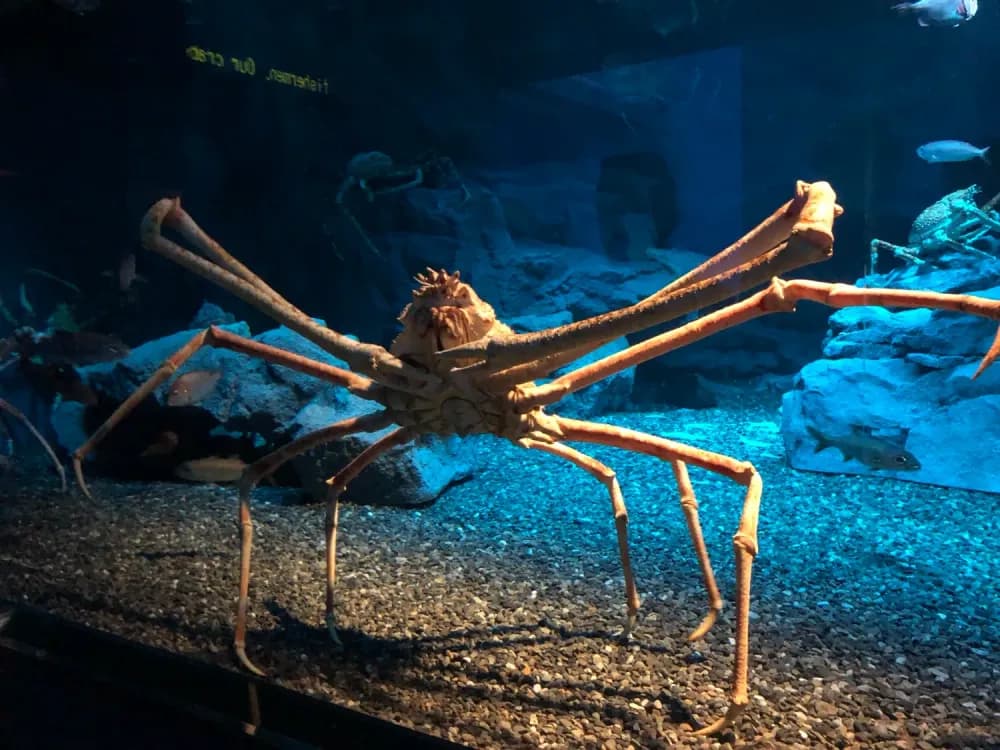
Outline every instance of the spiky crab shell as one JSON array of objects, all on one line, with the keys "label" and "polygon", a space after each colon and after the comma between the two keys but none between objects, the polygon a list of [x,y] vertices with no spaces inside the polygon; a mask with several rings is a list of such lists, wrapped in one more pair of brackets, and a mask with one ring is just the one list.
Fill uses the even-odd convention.
[{"label": "spiky crab shell", "polygon": [[[419,286],[413,291],[413,301],[404,308],[398,319],[404,328],[389,347],[392,354],[422,364],[432,370],[434,352],[480,339],[492,333],[509,332],[509,328],[497,320],[494,309],[480,298],[469,284],[461,281],[459,272],[450,273],[429,268],[414,277]],[[450,361],[447,367],[462,366],[460,362]]]}]

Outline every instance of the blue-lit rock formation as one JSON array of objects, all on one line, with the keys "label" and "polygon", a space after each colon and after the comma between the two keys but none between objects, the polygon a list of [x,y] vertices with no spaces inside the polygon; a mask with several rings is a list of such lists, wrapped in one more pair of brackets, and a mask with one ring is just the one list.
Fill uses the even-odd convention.
[{"label": "blue-lit rock formation", "polygon": [[[305,433],[340,420],[375,410],[378,406],[311,376],[224,349],[202,348],[180,369],[181,374],[200,370],[221,371],[217,386],[202,400],[190,406],[166,406],[166,395],[172,380],[154,393],[156,403],[144,404],[131,425],[122,424],[119,428],[133,436],[126,444],[116,443],[115,451],[132,451],[131,462],[140,467],[145,459],[141,454],[166,428],[180,436],[172,462],[162,455],[149,462],[150,469],[170,468],[181,461],[220,453],[211,441],[221,434],[254,436],[249,456],[244,446],[241,457],[251,459]],[[415,445],[397,448],[372,465],[353,482],[344,497],[368,503],[407,506],[426,504],[435,500],[446,487],[471,475],[471,466],[445,441],[428,438]],[[116,404],[133,392],[163,361],[199,331],[195,329],[180,332],[136,346],[127,357],[117,362],[80,368],[81,377],[104,398]],[[291,462],[301,484],[318,499],[326,496],[323,482],[385,432],[354,435],[306,454]],[[53,410],[52,423],[62,446],[71,451],[80,445],[93,425],[84,426],[84,409],[80,403],[60,403]],[[253,339],[342,368],[346,366],[291,330],[282,327],[262,332]],[[242,336],[250,336],[250,329],[243,321],[220,326]],[[115,429],[105,442],[115,438]]]},{"label": "blue-lit rock formation", "polygon": [[[997,331],[994,322],[963,314],[920,309],[892,312],[881,308],[863,307],[840,310],[831,315],[822,359],[809,363],[796,376],[792,390],[784,395],[782,428],[787,457],[794,468],[831,473],[884,474],[900,479],[945,486],[1000,492],[1000,369],[996,364],[974,380],[970,379]],[[992,298],[1000,298],[1000,261],[951,253],[934,264],[912,265],[889,273],[864,277],[858,285],[970,293]],[[835,440],[849,435],[857,428],[871,429],[873,435],[898,444],[900,435],[909,431],[904,447],[919,459],[921,468],[915,471],[890,471],[872,469],[856,459],[847,460],[833,447],[817,451],[816,433]]]}]

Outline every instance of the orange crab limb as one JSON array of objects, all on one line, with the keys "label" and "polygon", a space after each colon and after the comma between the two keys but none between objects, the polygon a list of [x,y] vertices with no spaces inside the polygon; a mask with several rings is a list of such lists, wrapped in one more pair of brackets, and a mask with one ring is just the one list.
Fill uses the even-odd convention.
[{"label": "orange crab limb", "polygon": [[[169,259],[221,287],[349,364],[352,368],[376,380],[384,379],[409,383],[414,392],[420,390],[415,386],[438,382],[438,378],[432,374],[401,361],[379,346],[361,343],[319,324],[282,297],[205,233],[181,207],[180,199],[160,199],[149,209],[141,224],[141,239],[144,247]],[[164,237],[161,232],[163,224],[175,229],[211,259],[201,257]]]},{"label": "orange crab limb", "polygon": [[329,488],[327,499],[327,515],[325,527],[326,547],[326,591],[325,620],[332,642],[339,644],[340,640],[337,631],[335,606],[336,556],[337,533],[339,526],[339,499],[349,483],[355,479],[363,470],[383,455],[397,446],[403,445],[415,438],[415,434],[410,428],[399,428],[373,442],[335,475],[326,481]]},{"label": "orange crab limb", "polygon": [[66,493],[67,487],[67,482],[64,468],[50,444],[25,415],[25,414],[4,399],[0,399],[0,410],[4,411],[20,421],[42,447],[52,462],[60,478],[62,491]]},{"label": "orange crab limb", "polygon": [[[762,479],[752,464],[669,440],[639,432],[609,425],[555,417],[562,435],[562,441],[596,443],[654,456],[667,461],[689,463],[730,478],[747,488],[738,528],[733,538],[736,561],[736,619],[734,665],[729,708],[725,715],[710,725],[697,730],[697,734],[704,735],[715,734],[730,726],[745,709],[748,703],[749,633],[750,591],[752,564],[758,550],[757,533],[762,486]],[[701,633],[712,624],[704,622],[694,633]],[[714,613],[708,614],[714,621]]]},{"label": "orange crab limb", "polygon": [[[1000,322],[1000,301],[968,295],[878,288],[862,288],[841,284],[802,280],[783,281],[775,277],[770,286],[741,301],[561,376],[544,385],[524,388],[518,398],[519,408],[526,411],[537,406],[555,402],[568,393],[574,392],[627,368],[634,366],[755,318],[777,312],[793,312],[798,301],[806,300],[837,308],[875,305],[884,307],[917,308],[925,307],[971,314]],[[977,377],[1000,356],[1000,329],[997,335],[972,378]]]},{"label": "orange crab limb", "polygon": [[[694,280],[679,286],[675,283],[634,305],[559,327],[517,335],[497,334],[437,352],[437,357],[453,360],[471,358],[479,362],[466,368],[481,374],[493,373],[573,350],[585,353],[607,342],[710,306],[757,286],[782,273],[826,259],[831,255],[833,242],[832,224],[841,211],[832,188],[825,182],[809,184],[799,182],[797,186],[799,196],[751,231],[748,241],[741,240],[694,271]],[[788,236],[772,249],[764,251],[760,246],[780,235],[790,223]],[[730,265],[749,256],[747,260],[735,266]]]},{"label": "orange crab limb", "polygon": [[83,444],[72,453],[73,468],[79,488],[89,497],[90,493],[83,476],[82,461],[103,439],[106,435],[158,387],[172,376],[178,369],[200,349],[205,346],[225,348],[253,355],[275,364],[283,365],[345,387],[359,397],[376,400],[381,387],[365,377],[349,371],[243,337],[215,326],[211,326],[195,335],[172,355],[134,392],[124,401],[117,408]]},{"label": "orange crab limb", "polygon": [[238,521],[240,532],[240,568],[239,589],[234,636],[234,649],[240,663],[250,671],[261,676],[266,674],[250,660],[246,653],[246,625],[249,606],[249,590],[253,529],[250,508],[250,496],[254,487],[264,478],[270,475],[288,461],[317,447],[352,434],[378,431],[392,424],[391,417],[385,412],[380,411],[358,417],[349,418],[308,433],[260,458],[245,469],[239,483],[239,504]]}]

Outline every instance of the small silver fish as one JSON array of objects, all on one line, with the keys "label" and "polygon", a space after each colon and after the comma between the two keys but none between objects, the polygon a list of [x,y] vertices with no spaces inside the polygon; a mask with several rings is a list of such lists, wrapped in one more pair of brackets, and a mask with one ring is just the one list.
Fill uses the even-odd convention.
[{"label": "small silver fish", "polygon": [[899,13],[911,13],[916,15],[918,25],[922,27],[935,26],[946,26],[955,27],[972,19],[978,11],[978,0],[917,0],[913,2],[903,2],[895,5],[891,8]]},{"label": "small silver fish", "polygon": [[990,147],[979,148],[967,142],[955,140],[941,140],[923,144],[917,148],[916,153],[920,158],[929,163],[954,162],[962,162],[979,158],[989,164],[988,152]]}]

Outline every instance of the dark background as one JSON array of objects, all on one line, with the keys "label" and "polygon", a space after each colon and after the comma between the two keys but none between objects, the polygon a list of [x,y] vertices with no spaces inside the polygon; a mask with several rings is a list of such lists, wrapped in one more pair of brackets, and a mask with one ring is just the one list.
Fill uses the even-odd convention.
[{"label": "dark background", "polygon": [[[719,202],[721,223],[745,229],[787,199],[794,179],[830,179],[848,212],[838,224],[838,257],[809,276],[852,280],[861,274],[871,236],[902,242],[914,215],[945,192],[979,182],[987,196],[1000,189],[995,170],[980,162],[928,166],[913,156],[917,144],[940,138],[961,138],[982,146],[1000,141],[995,94],[1000,88],[1000,8],[986,4],[973,21],[958,29],[923,29],[878,3],[597,1],[431,2],[324,0],[290,6],[283,2],[104,2],[100,10],[80,17],[42,0],[0,18],[0,168],[17,173],[0,179],[0,293],[10,308],[27,267],[45,268],[82,286],[99,324],[134,342],[185,326],[203,298],[210,298],[260,327],[262,320],[223,294],[165,262],[140,255],[140,272],[151,281],[122,301],[106,276],[136,244],[137,222],[150,203],[164,195],[177,195],[208,230],[297,304],[344,330],[366,335],[367,295],[379,272],[364,253],[338,259],[322,229],[347,160],[358,151],[377,149],[410,158],[431,148],[452,158],[464,174],[483,169],[515,169],[536,160],[567,160],[594,149],[598,134],[620,124],[617,115],[585,103],[559,101],[560,117],[547,121],[536,89],[521,124],[511,128],[510,95],[552,79],[730,46],[738,49],[739,103],[712,116],[739,122],[739,193],[704,197]],[[249,49],[262,67],[272,65],[329,79],[330,95],[320,96],[191,63],[183,51],[191,43],[228,51]],[[701,252],[720,248],[709,219]],[[666,95],[658,103],[667,109],[683,105]],[[505,131],[495,125],[502,110]],[[399,289],[399,307],[409,290]]]}]

